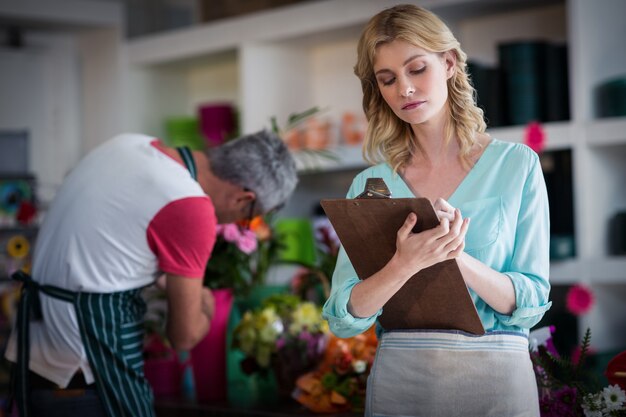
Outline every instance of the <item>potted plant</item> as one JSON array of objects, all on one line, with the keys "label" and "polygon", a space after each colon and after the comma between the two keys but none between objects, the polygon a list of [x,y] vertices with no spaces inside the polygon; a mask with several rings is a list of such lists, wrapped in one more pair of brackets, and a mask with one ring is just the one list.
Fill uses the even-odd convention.
[{"label": "potted plant", "polygon": [[205,271],[204,285],[212,289],[215,302],[215,311],[208,334],[191,351],[191,359],[197,400],[201,402],[220,401],[226,400],[227,394],[226,371],[227,329],[235,297],[246,297],[252,289],[264,283],[268,268],[276,259],[279,244],[270,227],[268,219],[260,216],[251,221],[249,228],[236,224],[219,225],[215,245]]}]

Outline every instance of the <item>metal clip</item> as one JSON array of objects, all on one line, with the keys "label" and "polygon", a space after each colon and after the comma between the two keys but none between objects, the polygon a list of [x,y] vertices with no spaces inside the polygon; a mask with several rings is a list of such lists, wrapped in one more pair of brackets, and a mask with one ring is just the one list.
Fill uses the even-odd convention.
[{"label": "metal clip", "polygon": [[365,190],[355,198],[359,199],[385,198],[391,198],[391,191],[390,191],[382,178],[368,178],[366,182]]}]

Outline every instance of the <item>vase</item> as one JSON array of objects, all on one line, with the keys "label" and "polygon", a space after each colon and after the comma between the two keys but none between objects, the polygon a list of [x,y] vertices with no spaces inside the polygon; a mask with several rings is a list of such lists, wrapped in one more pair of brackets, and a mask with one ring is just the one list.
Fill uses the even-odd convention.
[{"label": "vase", "polygon": [[152,387],[155,398],[178,398],[181,394],[182,379],[186,364],[179,361],[175,351],[173,351],[170,355],[162,358],[147,358],[144,362],[144,375]]},{"label": "vase", "polygon": [[215,302],[215,309],[208,334],[191,350],[191,362],[196,393],[196,401],[205,403],[225,401],[227,397],[226,362],[227,338],[228,323],[233,303],[233,294],[231,289],[212,290]]}]

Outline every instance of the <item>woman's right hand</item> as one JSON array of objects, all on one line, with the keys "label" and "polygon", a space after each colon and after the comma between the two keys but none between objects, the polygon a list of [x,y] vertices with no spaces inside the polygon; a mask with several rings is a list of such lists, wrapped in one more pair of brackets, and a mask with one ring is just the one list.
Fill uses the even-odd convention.
[{"label": "woman's right hand", "polygon": [[397,233],[395,258],[399,265],[402,265],[411,276],[422,270],[440,262],[458,257],[463,252],[465,239],[469,224],[469,218],[463,219],[459,210],[454,208],[454,216],[452,222],[446,217],[442,217],[437,227],[418,233],[413,233],[412,230],[418,218],[414,213],[410,213]]}]

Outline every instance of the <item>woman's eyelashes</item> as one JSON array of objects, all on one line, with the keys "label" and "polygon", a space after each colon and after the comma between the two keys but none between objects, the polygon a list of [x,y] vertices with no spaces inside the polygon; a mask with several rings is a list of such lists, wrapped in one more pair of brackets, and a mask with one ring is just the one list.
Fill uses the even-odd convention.
[{"label": "woman's eyelashes", "polygon": [[391,78],[381,79],[379,81],[382,85],[387,86],[392,85],[395,81],[395,77]]},{"label": "woman's eyelashes", "polygon": [[[391,85],[396,81],[396,77],[392,77],[382,78],[383,77],[379,78],[379,83],[385,86],[387,86]],[[411,75],[418,75],[426,71],[427,66],[424,66],[419,68],[410,70],[407,72]]]}]

